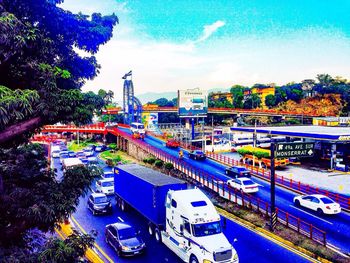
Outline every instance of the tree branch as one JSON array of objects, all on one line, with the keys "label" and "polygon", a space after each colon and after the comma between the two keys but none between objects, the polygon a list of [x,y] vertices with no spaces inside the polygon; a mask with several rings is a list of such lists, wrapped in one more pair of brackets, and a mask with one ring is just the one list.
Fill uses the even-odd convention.
[{"label": "tree branch", "polygon": [[38,127],[41,122],[41,117],[36,117],[13,125],[0,132],[0,145],[1,145],[9,141],[14,139],[14,138],[23,134]]}]

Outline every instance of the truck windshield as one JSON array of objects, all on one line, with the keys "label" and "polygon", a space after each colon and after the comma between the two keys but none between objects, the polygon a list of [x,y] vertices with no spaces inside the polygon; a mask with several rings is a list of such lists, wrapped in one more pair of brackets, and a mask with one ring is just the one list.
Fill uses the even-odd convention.
[{"label": "truck windshield", "polygon": [[214,222],[199,224],[193,224],[192,227],[194,236],[199,237],[212,235],[221,233],[222,232],[221,225],[219,221],[215,222]]}]

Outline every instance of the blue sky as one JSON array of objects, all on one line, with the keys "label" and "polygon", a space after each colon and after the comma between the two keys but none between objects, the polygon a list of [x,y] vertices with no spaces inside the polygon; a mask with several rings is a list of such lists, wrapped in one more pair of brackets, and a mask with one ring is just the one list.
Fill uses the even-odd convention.
[{"label": "blue sky", "polygon": [[84,90],[113,89],[122,89],[122,75],[132,69],[136,93],[172,91],[198,87],[205,89],[216,88],[227,88],[234,84],[252,85],[256,83],[271,83],[282,84],[314,77],[320,73],[328,73],[334,76],[340,75],[350,80],[350,1],[344,0],[278,0],[232,0],[228,1],[194,0],[156,0],[152,1],[142,0],[119,1],[113,0],[66,0],[62,8],[76,12],[80,11],[86,14],[97,12],[104,14],[116,13],[121,23],[115,27],[113,39],[100,49],[97,58],[102,67],[101,74],[84,86]]}]

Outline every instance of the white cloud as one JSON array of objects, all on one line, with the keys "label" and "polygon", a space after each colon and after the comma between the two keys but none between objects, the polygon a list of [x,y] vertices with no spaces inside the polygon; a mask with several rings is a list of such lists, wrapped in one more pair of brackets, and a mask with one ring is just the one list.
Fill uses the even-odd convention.
[{"label": "white cloud", "polygon": [[201,38],[200,36],[195,42],[196,43],[201,42],[207,39],[219,29],[219,28],[224,26],[226,22],[219,20],[214,23],[210,25],[205,25],[204,28]]}]

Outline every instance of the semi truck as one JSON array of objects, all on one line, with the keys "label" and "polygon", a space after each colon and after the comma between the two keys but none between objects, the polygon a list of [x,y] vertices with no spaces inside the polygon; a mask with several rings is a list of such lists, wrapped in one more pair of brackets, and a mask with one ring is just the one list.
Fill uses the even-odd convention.
[{"label": "semi truck", "polygon": [[226,238],[222,231],[221,219],[210,199],[199,189],[195,188],[191,189],[187,189],[187,184],[183,181],[143,166],[136,164],[126,164],[114,167],[114,181],[117,204],[121,210],[125,211],[128,207],[132,207],[148,220],[148,230],[149,234],[154,236],[157,241],[164,244],[185,262],[192,263],[211,263],[218,262],[233,263],[238,263],[239,259],[236,251]]}]

